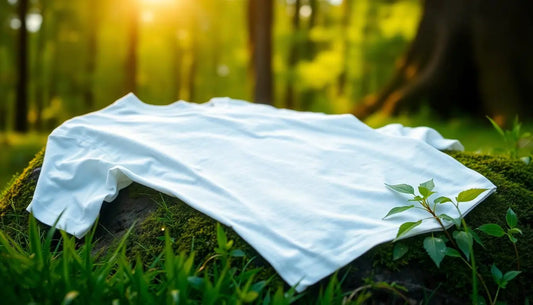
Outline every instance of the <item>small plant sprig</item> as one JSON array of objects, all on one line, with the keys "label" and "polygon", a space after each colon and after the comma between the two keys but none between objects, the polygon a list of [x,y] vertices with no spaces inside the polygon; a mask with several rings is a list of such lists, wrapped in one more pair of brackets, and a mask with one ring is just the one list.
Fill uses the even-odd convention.
[{"label": "small plant sprig", "polygon": [[[519,120],[517,115],[513,122],[511,130],[504,130],[491,118],[487,116],[487,118],[491,123],[494,128],[498,134],[500,134],[503,139],[506,146],[506,150],[511,158],[519,159],[519,153],[521,149],[533,147],[533,137],[531,133],[527,132],[522,132],[522,124]],[[524,163],[529,164],[532,159],[531,153],[529,156],[525,156],[520,158]]]},{"label": "small plant sprig", "polygon": [[[481,240],[474,230],[469,228],[459,207],[460,203],[474,200],[487,190],[475,188],[463,191],[458,194],[453,201],[450,197],[441,196],[437,197],[432,195],[438,194],[434,191],[435,185],[432,179],[418,185],[418,195],[414,187],[408,184],[386,185],[390,190],[412,196],[408,201],[415,203],[404,206],[395,207],[390,210],[384,218],[390,217],[394,215],[414,208],[423,210],[430,215],[426,218],[401,224],[398,231],[394,242],[403,237],[409,232],[418,226],[425,220],[433,219],[438,222],[446,236],[429,236],[424,239],[423,246],[429,256],[439,269],[443,259],[447,256],[461,259],[472,272],[472,304],[479,304],[478,285],[478,278],[491,305],[496,303],[500,289],[504,289],[510,281],[521,273],[518,252],[516,245],[517,240],[516,235],[523,233],[517,226],[518,220],[516,214],[509,208],[506,216],[507,230],[497,224],[491,223],[480,226],[478,230],[492,236],[498,237],[507,236],[513,245],[517,260],[517,270],[508,271],[504,275],[493,263],[491,270],[493,278],[498,288],[494,296],[490,292],[482,276],[478,271],[474,251],[474,241],[483,247]],[[438,209],[441,204],[451,204],[457,209],[458,217],[454,218],[444,213],[439,213]],[[396,243],[393,252],[393,259],[399,259],[409,251],[404,244]],[[452,235],[447,231],[445,223],[453,223],[456,228]],[[446,244],[450,242],[451,248]]]}]

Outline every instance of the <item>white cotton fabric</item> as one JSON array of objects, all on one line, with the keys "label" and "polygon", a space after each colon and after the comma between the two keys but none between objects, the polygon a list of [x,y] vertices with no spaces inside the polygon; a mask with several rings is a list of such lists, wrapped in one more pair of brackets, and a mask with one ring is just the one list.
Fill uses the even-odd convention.
[{"label": "white cotton fabric", "polygon": [[437,131],[431,128],[422,126],[423,127],[406,127],[400,124],[389,124],[375,130],[381,133],[393,136],[397,136],[408,137],[420,140],[425,142],[439,150],[454,150],[463,151],[464,149],[463,145],[457,140],[453,139],[446,139],[440,135]]},{"label": "white cotton fabric", "polygon": [[[417,139],[377,132],[351,115],[335,115],[287,110],[226,98],[215,98],[203,105],[180,101],[164,106],[146,105],[131,93],[102,110],[71,119],[53,131],[49,137],[43,165],[32,202],[27,208],[41,221],[51,226],[59,218],[58,227],[78,237],[84,236],[96,219],[103,201],[112,201],[120,190],[133,181],[181,199],[192,207],[231,227],[269,262],[286,282],[301,291],[361,255],[375,245],[394,239],[400,223],[426,217],[421,211],[413,209],[386,220],[382,219],[391,208],[406,204],[406,197],[391,191],[384,185],[404,183],[415,185],[433,178],[440,195],[452,197],[469,188],[487,188],[487,192],[474,201],[460,204],[464,215],[496,189],[486,178],[424,142],[432,140],[425,137]],[[409,235],[440,229],[434,221],[426,221]],[[442,205],[439,211],[455,217],[458,213],[451,206]]]}]

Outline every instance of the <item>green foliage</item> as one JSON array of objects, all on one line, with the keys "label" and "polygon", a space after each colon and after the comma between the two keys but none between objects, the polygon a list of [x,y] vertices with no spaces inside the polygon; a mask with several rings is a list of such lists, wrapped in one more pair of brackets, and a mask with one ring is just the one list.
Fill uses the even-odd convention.
[{"label": "green foliage", "polygon": [[[498,134],[503,138],[505,145],[505,151],[509,154],[511,158],[519,158],[520,152],[524,149],[533,149],[533,135],[529,132],[522,132],[522,124],[519,120],[517,115],[513,122],[511,130],[503,130],[494,120],[487,116],[487,118],[490,122]],[[531,150],[528,156],[525,156],[521,159],[528,165],[531,161]]]},{"label": "green foliage", "polygon": [[430,237],[426,237],[424,240],[423,244],[424,248],[428,254],[438,267],[440,267],[440,264],[446,255],[447,253],[447,248],[445,243],[445,239],[432,236]]},{"label": "green foliage", "polygon": [[[228,96],[250,100],[254,81],[247,72],[251,66],[247,1],[206,0],[184,1],[179,0],[145,1],[116,0],[112,1],[87,0],[60,2],[59,1],[30,1],[30,15],[43,18],[40,29],[29,34],[29,64],[32,68],[28,81],[29,110],[28,116],[31,127],[40,130],[50,130],[70,117],[104,107],[125,93],[125,80],[132,71],[125,68],[129,53],[134,52],[136,59],[136,93],[144,100],[151,103],[170,103],[178,98],[201,103],[215,96]],[[344,5],[336,5],[329,1],[322,1],[311,9],[309,2],[301,2],[299,7],[292,1],[275,1],[272,37],[273,47],[271,58],[275,85],[275,101],[280,106],[287,106],[285,92],[288,87],[294,88],[294,107],[326,111],[345,112],[353,108],[355,102],[385,85],[394,71],[394,63],[416,33],[422,7],[416,0],[396,1],[358,1]],[[0,111],[8,130],[14,125],[16,60],[16,30],[10,28],[10,21],[17,8],[15,1],[0,1],[0,92],[4,93]],[[138,6],[137,35],[131,38],[134,6]],[[299,27],[293,27],[294,17],[299,19]]]},{"label": "green foliage", "polygon": [[[270,281],[255,281],[256,269],[249,269],[246,264],[240,269],[232,267],[231,260],[237,258],[231,253],[230,240],[218,245],[219,250],[213,258],[205,261],[200,267],[194,265],[194,254],[188,255],[184,253],[175,254],[169,235],[165,234],[165,250],[146,268],[139,258],[132,261],[127,257],[125,249],[131,230],[122,237],[115,249],[104,254],[93,254],[93,239],[94,231],[90,233],[81,247],[77,247],[76,241],[62,232],[59,239],[55,239],[55,229],[51,228],[47,233],[43,234],[31,216],[28,231],[30,242],[27,248],[21,247],[0,230],[0,273],[4,281],[0,288],[0,295],[6,304],[32,303],[37,304],[222,304],[263,304],[258,300],[271,294]],[[290,304],[294,299],[293,294],[283,291],[272,304]],[[223,242],[224,234],[220,226],[217,232]],[[246,259],[239,257],[242,262]]]},{"label": "green foliage", "polygon": [[[492,276],[498,287],[493,297],[477,268],[474,251],[474,241],[483,246],[482,242],[475,232],[469,228],[459,208],[459,203],[473,201],[487,189],[470,189],[460,192],[454,201],[446,197],[438,197],[431,202],[430,196],[437,193],[433,191],[435,186],[432,179],[418,186],[419,195],[414,193],[414,187],[405,184],[387,185],[391,190],[410,195],[414,198],[407,200],[418,202],[421,208],[427,212],[431,217],[439,223],[447,238],[430,236],[426,237],[423,242],[423,247],[436,266],[440,268],[441,263],[446,256],[461,259],[472,272],[472,304],[479,304],[480,297],[478,293],[477,283],[478,277],[482,285],[490,304],[496,304],[500,289],[506,288],[508,283],[522,272],[513,270],[503,273],[493,263],[491,269]],[[500,237],[507,235],[511,241],[515,250],[518,269],[520,270],[519,257],[516,245],[517,239],[514,234],[522,234],[521,230],[516,227],[518,220],[516,213],[510,208],[506,212],[507,232],[497,224],[491,223],[479,226],[478,230],[494,237]],[[437,210],[438,204],[450,203],[455,207],[459,216],[457,220],[445,214],[438,214]],[[421,219],[415,222],[406,222],[400,225],[395,241],[420,224],[425,219]],[[452,221],[457,228],[451,236],[442,222]],[[397,259],[408,252],[403,245],[401,250],[395,251],[393,258]],[[408,210],[395,207],[385,217]],[[449,240],[452,247],[445,245]],[[410,205],[409,209],[414,206]]]},{"label": "green foliage", "polygon": [[367,284],[349,292],[342,291],[342,283],[335,274],[323,285],[319,285],[317,294],[296,293],[295,287],[285,288],[268,279],[256,279],[262,268],[250,268],[252,259],[248,258],[239,250],[233,248],[233,240],[228,239],[222,225],[216,224],[217,245],[211,256],[199,264],[195,264],[195,253],[175,252],[169,233],[165,231],[164,248],[150,263],[142,261],[139,256],[132,260],[127,254],[127,241],[131,236],[133,228],[128,230],[112,250],[95,252],[94,243],[94,229],[87,235],[81,247],[74,238],[61,231],[58,235],[54,227],[43,233],[31,215],[27,229],[29,238],[28,247],[22,247],[0,230],[0,274],[3,281],[0,287],[0,295],[6,304],[148,304],[269,304],[278,305],[298,303],[323,305],[338,304],[361,304],[372,296],[372,290],[384,290],[408,300],[402,293],[406,289],[399,285],[367,280]]}]

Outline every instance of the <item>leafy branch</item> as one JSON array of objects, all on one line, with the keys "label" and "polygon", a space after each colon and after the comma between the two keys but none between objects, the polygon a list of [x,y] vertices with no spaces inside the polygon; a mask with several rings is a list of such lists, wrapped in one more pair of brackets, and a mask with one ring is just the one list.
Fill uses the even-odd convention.
[{"label": "leafy branch", "polygon": [[[461,259],[471,271],[472,289],[472,304],[479,304],[478,287],[478,278],[491,305],[496,303],[500,289],[505,289],[508,283],[521,273],[518,252],[516,245],[517,240],[516,235],[523,232],[517,227],[518,219],[513,210],[509,208],[506,215],[507,229],[503,228],[497,224],[491,223],[480,226],[477,230],[494,237],[500,237],[507,236],[513,245],[517,260],[517,271],[513,270],[503,273],[493,264],[491,268],[492,276],[498,288],[493,298],[476,265],[476,258],[474,254],[474,242],[484,247],[483,243],[475,231],[469,228],[459,207],[460,203],[471,202],[488,189],[473,188],[461,192],[453,199],[443,196],[436,197],[434,181],[432,179],[419,185],[416,192],[413,186],[407,184],[385,185],[390,189],[396,192],[409,195],[409,205],[394,207],[385,215],[384,219],[411,209],[420,209],[428,213],[430,217],[402,223],[393,242],[397,241],[418,226],[425,220],[434,219],[442,229],[446,236],[429,236],[424,239],[423,247],[438,269],[445,256]],[[408,248],[404,244],[396,243],[393,252],[393,259],[399,259],[408,252]],[[443,204],[451,204],[456,208],[458,217],[453,217],[444,213],[439,213],[439,207]],[[445,222],[454,224],[456,228],[452,235],[445,227]],[[448,241],[452,246],[447,246]]]}]

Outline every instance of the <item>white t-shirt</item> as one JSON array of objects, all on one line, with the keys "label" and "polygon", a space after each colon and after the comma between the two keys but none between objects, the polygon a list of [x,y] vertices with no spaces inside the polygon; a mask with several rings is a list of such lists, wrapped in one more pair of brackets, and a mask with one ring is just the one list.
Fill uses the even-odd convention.
[{"label": "white t-shirt", "polygon": [[[104,109],[69,120],[53,131],[48,139],[44,161],[33,199],[28,209],[41,221],[51,226],[63,212],[56,226],[78,237],[82,237],[94,223],[103,201],[112,201],[120,190],[133,181],[181,199],[192,207],[231,227],[269,262],[289,285],[299,284],[299,291],[325,277],[378,244],[394,239],[400,223],[414,221],[426,216],[415,208],[386,220],[382,219],[392,207],[406,204],[406,198],[388,189],[385,184],[407,183],[415,185],[433,178],[440,195],[452,197],[469,188],[485,188],[490,190],[472,202],[460,204],[465,214],[496,189],[489,180],[424,142],[404,136],[379,133],[349,114],[339,115],[294,111],[227,98],[215,98],[203,105],[180,101],[164,106],[147,105],[130,93]],[[409,235],[440,229],[435,221],[426,221]],[[441,212],[453,216],[458,214],[451,206],[442,205]],[[437,134],[431,138],[439,143],[455,144],[444,139]]]}]

